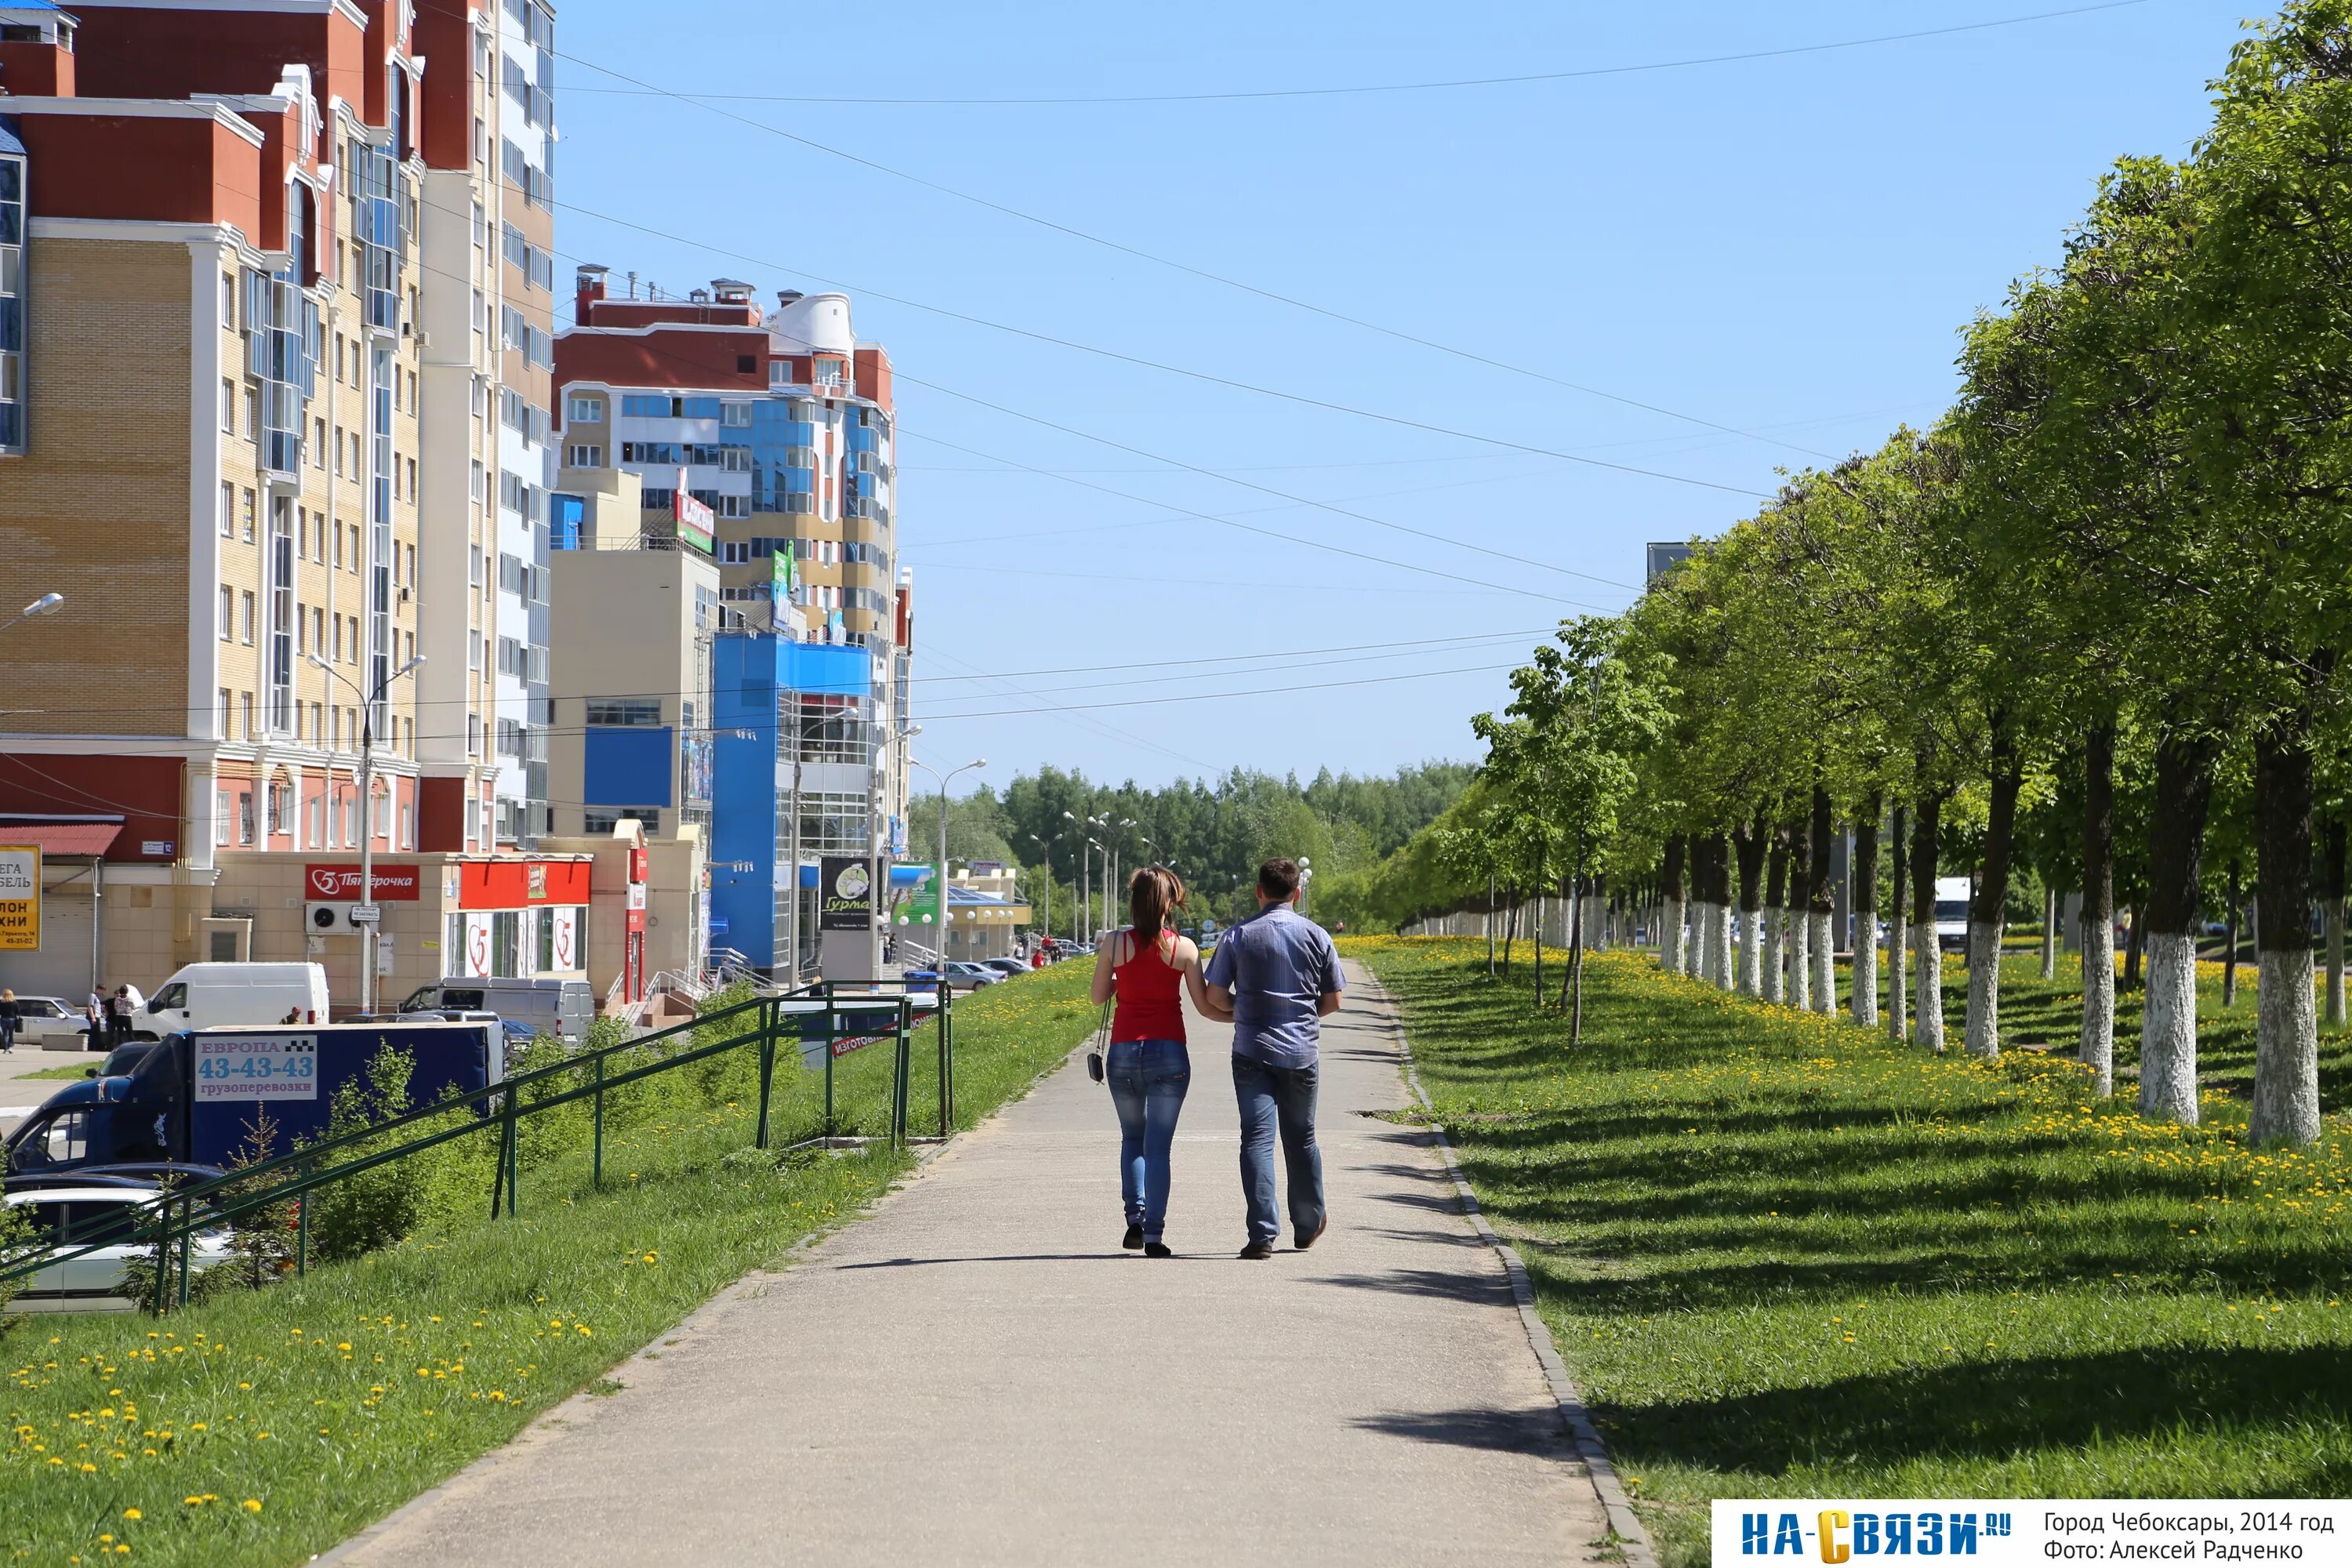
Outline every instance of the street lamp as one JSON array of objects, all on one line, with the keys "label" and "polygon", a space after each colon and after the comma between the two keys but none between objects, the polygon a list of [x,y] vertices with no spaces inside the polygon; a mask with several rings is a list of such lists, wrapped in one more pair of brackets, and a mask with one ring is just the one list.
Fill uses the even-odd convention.
[{"label": "street lamp", "polygon": [[1025,837],[1039,846],[1044,862],[1044,899],[1041,929],[1050,942],[1052,937],[1051,925],[1051,895],[1054,879],[1051,860],[1052,847],[1066,837],[1066,833],[1055,836],[1051,842],[1032,832]]},{"label": "street lamp", "polygon": [[[362,768],[360,783],[361,852],[361,903],[372,907],[375,904],[373,877],[373,848],[374,835],[373,788],[373,709],[383,700],[392,683],[412,673],[426,660],[421,654],[383,676],[372,696],[320,656],[312,652],[307,661],[339,681],[361,700],[362,725]],[[365,921],[361,930],[360,1010],[373,1011],[378,924]]]},{"label": "street lamp", "polygon": [[910,753],[907,759],[909,764],[933,776],[940,784],[940,818],[937,900],[939,915],[936,949],[937,960],[943,964],[946,961],[945,946],[949,917],[947,885],[947,843],[949,818],[948,784],[961,773],[985,768],[986,759],[977,759],[943,775],[930,766],[912,758]]},{"label": "street lamp", "polygon": [[1299,885],[1301,916],[1307,918],[1312,918],[1308,914],[1310,901],[1309,889],[1313,875],[1311,858],[1302,857],[1299,861],[1300,871]]},{"label": "street lamp", "polygon": [[64,604],[64,595],[56,592],[49,592],[43,595],[23,608],[16,617],[0,626],[0,629],[5,629],[26,620],[55,614]]}]

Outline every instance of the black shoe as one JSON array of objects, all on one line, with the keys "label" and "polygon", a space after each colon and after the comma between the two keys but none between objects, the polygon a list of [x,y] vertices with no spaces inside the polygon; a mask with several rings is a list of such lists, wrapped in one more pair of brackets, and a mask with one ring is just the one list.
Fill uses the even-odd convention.
[{"label": "black shoe", "polygon": [[1253,1239],[1237,1255],[1240,1259],[1252,1260],[1262,1260],[1269,1258],[1275,1254],[1271,1242]]},{"label": "black shoe", "polygon": [[1163,1243],[1155,1241],[1144,1244],[1143,1250],[1147,1258],[1167,1258],[1174,1256],[1172,1249]]},{"label": "black shoe", "polygon": [[1143,1232],[1140,1225],[1129,1225],[1127,1228],[1121,1243],[1123,1248],[1129,1250],[1139,1249],[1144,1247]]},{"label": "black shoe", "polygon": [[1311,1233],[1302,1232],[1297,1234],[1295,1239],[1296,1249],[1303,1252],[1311,1247],[1328,1228],[1328,1212],[1318,1222],[1318,1226]]}]

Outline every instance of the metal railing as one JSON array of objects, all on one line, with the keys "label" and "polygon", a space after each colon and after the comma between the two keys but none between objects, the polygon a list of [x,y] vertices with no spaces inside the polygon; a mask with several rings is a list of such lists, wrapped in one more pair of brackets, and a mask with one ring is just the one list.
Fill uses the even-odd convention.
[{"label": "metal railing", "polygon": [[[854,993],[823,981],[791,992],[740,1002],[654,1034],[582,1053],[205,1180],[166,1189],[133,1208],[131,1226],[70,1250],[41,1246],[0,1266],[0,1284],[26,1278],[106,1248],[152,1245],[157,1261],[151,1309],[160,1316],[176,1268],[177,1303],[187,1304],[193,1237],[247,1214],[289,1202],[297,1203],[295,1273],[308,1273],[310,1194],[324,1187],[496,1126],[499,1141],[490,1200],[490,1218],[516,1214],[520,1122],[583,1100],[592,1100],[591,1184],[602,1189],[606,1097],[616,1089],[735,1050],[758,1049],[760,1087],[753,1147],[769,1149],[778,1041],[824,1048],[824,1132],[814,1142],[839,1142],[834,1067],[845,1043],[893,1041],[889,1143],[898,1149],[910,1141],[911,1042],[918,1014],[927,1002],[937,1024],[939,1139],[950,1135],[954,1122],[953,991],[885,981]],[[688,1047],[614,1073],[613,1058],[655,1050],[682,1037]],[[736,1020],[742,1031],[706,1044],[691,1044],[695,1029]],[[425,1124],[469,1110],[474,1116],[453,1125],[427,1129]],[[360,1148],[402,1131],[415,1134],[388,1147]],[[552,1084],[554,1091],[527,1101],[526,1090]],[[559,1080],[585,1071],[591,1080],[561,1087]],[[872,1020],[888,1014],[887,1037]],[[823,1019],[813,1034],[803,1022]]]}]

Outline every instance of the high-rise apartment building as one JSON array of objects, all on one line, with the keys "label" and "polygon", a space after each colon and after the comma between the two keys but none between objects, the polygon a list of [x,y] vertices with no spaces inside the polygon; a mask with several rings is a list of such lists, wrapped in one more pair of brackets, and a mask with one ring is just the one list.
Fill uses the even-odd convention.
[{"label": "high-rise apartment building", "polygon": [[[887,353],[855,339],[846,296],[784,291],[770,315],[744,282],[720,279],[684,298],[611,297],[603,267],[578,273],[574,324],[557,338],[559,421],[567,487],[610,469],[635,475],[642,485],[641,534],[716,557],[724,630],[745,634],[749,663],[715,671],[722,757],[728,737],[748,730],[761,736],[741,805],[775,784],[778,741],[814,727],[834,737],[822,785],[806,788],[798,834],[730,827],[723,798],[714,844],[747,832],[769,852],[713,854],[713,914],[730,922],[710,946],[738,948],[761,968],[789,966],[789,900],[803,873],[820,853],[904,851],[905,722],[911,592],[896,567],[894,403]],[[825,661],[822,689],[796,689],[792,673],[815,665],[770,643],[830,645],[844,656]],[[742,717],[763,702],[764,721]]]},{"label": "high-rise apartment building", "polygon": [[[0,588],[66,595],[66,613],[10,634],[11,713],[0,722],[0,809],[23,837],[80,817],[89,864],[57,879],[40,953],[5,955],[10,984],[71,992],[97,978],[157,979],[180,962],[216,956],[320,957],[346,1000],[360,963],[355,933],[311,922],[320,886],[389,903],[380,969],[389,985],[466,963],[449,918],[475,910],[506,972],[524,971],[556,923],[529,904],[586,876],[512,878],[518,891],[453,864],[530,831],[530,702],[544,696],[543,569],[552,315],[547,227],[549,14],[527,0],[410,7],[401,0],[92,0],[89,5],[0,6]],[[366,837],[380,857],[378,889],[362,890],[341,860]],[[373,798],[362,799],[362,737],[372,742]]]}]

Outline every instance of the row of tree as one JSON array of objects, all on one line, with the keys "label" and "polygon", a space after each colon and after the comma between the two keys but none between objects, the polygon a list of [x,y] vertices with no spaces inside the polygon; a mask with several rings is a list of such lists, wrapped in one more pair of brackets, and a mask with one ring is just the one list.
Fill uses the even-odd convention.
[{"label": "row of tree", "polygon": [[[2327,931],[2341,932],[2347,727],[2345,661],[2352,623],[2352,0],[2306,0],[2249,33],[2215,84],[2215,121],[2184,161],[2131,157],[2114,166],[2054,268],[2032,274],[1964,331],[1959,400],[1930,430],[1900,430],[1876,452],[1790,479],[1776,500],[1672,571],[1622,618],[1572,625],[1520,675],[1509,710],[1477,721],[1490,752],[1480,786],[1397,862],[1438,873],[1424,910],[1476,902],[1487,879],[1584,894],[1598,878],[1656,898],[1675,952],[1686,920],[1701,973],[1764,994],[1784,930],[1799,1000],[1832,1008],[1825,845],[1852,831],[1856,929],[1876,931],[1881,832],[1892,833],[1898,887],[1888,1024],[1941,1049],[1943,983],[1932,906],[1949,824],[1965,826],[1975,879],[1967,960],[1966,1049],[1998,1054],[2001,914],[2021,859],[2083,894],[2085,963],[2080,1050],[2105,1089],[2113,1081],[2115,889],[2123,872],[2147,969],[2138,1099],[2145,1114],[2197,1120],[2196,942],[2217,829],[2231,871],[2252,861],[2259,994],[2252,1137],[2310,1141],[2320,1130],[2313,929],[2316,862]],[[1853,1011],[1876,1022],[1875,964],[1853,965]],[[2118,847],[2118,781],[2142,804]],[[1804,908],[1801,922],[1759,919],[1767,904]],[[2331,964],[2330,1009],[2341,1008],[2340,961]]]}]

